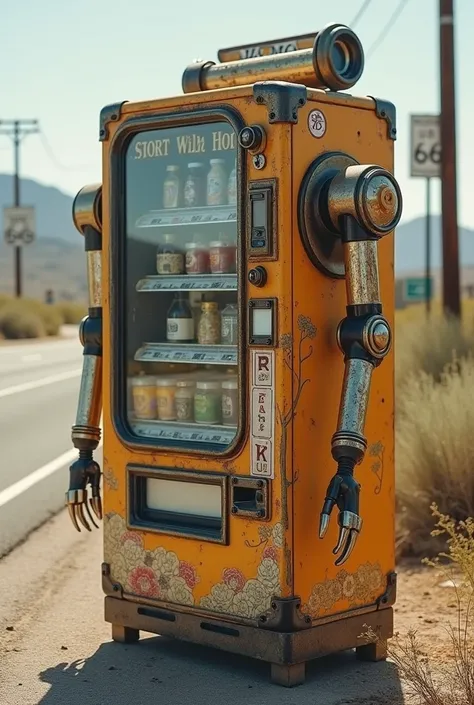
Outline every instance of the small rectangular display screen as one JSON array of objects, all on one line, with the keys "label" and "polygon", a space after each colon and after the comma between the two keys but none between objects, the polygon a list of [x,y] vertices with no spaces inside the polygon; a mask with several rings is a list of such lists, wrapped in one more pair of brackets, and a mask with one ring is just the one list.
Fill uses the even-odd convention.
[{"label": "small rectangular display screen", "polygon": [[253,194],[251,199],[252,207],[251,240],[251,248],[265,248],[267,243],[266,200],[264,193],[259,193],[257,194]]}]

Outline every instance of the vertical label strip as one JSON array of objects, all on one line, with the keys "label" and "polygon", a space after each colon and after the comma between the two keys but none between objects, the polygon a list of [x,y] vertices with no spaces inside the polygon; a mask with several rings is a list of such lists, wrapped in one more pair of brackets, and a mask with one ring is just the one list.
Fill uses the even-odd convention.
[{"label": "vertical label strip", "polygon": [[251,456],[250,461],[251,475],[258,477],[274,478],[274,432],[275,412],[274,379],[275,375],[274,356],[274,351],[262,350],[251,350],[251,357],[252,377],[250,418],[251,440]]}]

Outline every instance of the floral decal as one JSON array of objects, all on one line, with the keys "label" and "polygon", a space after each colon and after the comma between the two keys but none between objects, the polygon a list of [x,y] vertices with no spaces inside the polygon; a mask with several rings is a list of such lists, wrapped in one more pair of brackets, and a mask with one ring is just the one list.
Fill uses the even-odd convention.
[{"label": "floral decal", "polygon": [[125,591],[138,595],[186,605],[194,605],[193,589],[199,581],[196,569],[190,563],[180,560],[176,554],[161,547],[151,551],[145,550],[142,533],[128,531],[123,517],[115,513],[108,513],[104,520],[104,559],[110,566],[111,577],[122,585]]},{"label": "floral decal", "polygon": [[[288,428],[295,416],[303,388],[309,382],[309,378],[303,379],[303,366],[313,353],[313,347],[310,343],[304,353],[305,340],[312,340],[316,337],[317,329],[309,317],[300,314],[297,319],[297,324],[299,332],[299,337],[296,360],[293,360],[293,351],[294,345],[293,336],[287,332],[280,337],[280,346],[283,351],[285,365],[292,373],[294,380],[294,395],[288,408],[281,408],[277,404],[277,416],[282,429],[279,453],[279,463],[280,467],[282,520],[281,528],[282,534],[281,540],[283,545],[283,533],[289,528],[288,513],[288,489],[294,481],[287,478],[286,465]],[[288,586],[292,584],[292,569],[291,552],[286,548],[285,553],[285,579]]]},{"label": "floral decal", "polygon": [[109,490],[118,490],[119,484],[117,479],[112,469],[108,467],[103,473],[103,478]]},{"label": "floral decal", "polygon": [[307,605],[302,606],[302,611],[308,613],[313,617],[317,617],[328,611],[338,602],[342,600],[348,601],[351,608],[368,604],[373,600],[375,595],[386,587],[386,579],[379,565],[367,562],[359,567],[355,573],[349,573],[345,570],[341,570],[335,578],[316,584],[313,588]]},{"label": "floral decal", "polygon": [[[202,608],[217,612],[223,612],[246,618],[253,619],[270,609],[272,598],[280,593],[281,589],[280,582],[279,551],[283,544],[283,530],[280,522],[273,526],[259,526],[259,540],[255,545],[246,540],[246,546],[255,548],[265,545],[255,578],[247,580],[242,572],[234,567],[225,568],[222,574],[222,581],[212,587],[210,593],[201,599],[200,604]],[[273,545],[268,545],[271,541]]]},{"label": "floral decal", "polygon": [[369,456],[375,459],[371,467],[372,472],[374,473],[378,481],[374,491],[375,494],[380,494],[382,488],[384,472],[384,454],[385,448],[382,443],[379,441],[369,446]]}]

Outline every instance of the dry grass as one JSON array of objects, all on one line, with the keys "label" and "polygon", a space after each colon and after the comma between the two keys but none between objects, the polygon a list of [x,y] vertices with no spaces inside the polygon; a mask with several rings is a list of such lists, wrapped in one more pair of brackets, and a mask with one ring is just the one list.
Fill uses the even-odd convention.
[{"label": "dry grass", "polygon": [[88,312],[84,305],[71,302],[62,302],[52,305],[48,305],[38,300],[26,298],[16,299],[9,296],[0,294],[0,337],[7,339],[37,338],[47,336],[55,336],[59,334],[61,325],[79,323],[83,316]]},{"label": "dry grass", "polygon": [[398,555],[423,555],[440,550],[439,538],[431,536],[430,505],[434,499],[443,511],[458,520],[474,515],[474,347],[473,306],[469,300],[463,307],[463,322],[443,317],[438,306],[429,322],[424,320],[423,309],[396,312],[396,461],[397,483],[397,543]]},{"label": "dry grass", "polygon": [[[412,629],[403,637],[397,633],[388,646],[388,654],[398,667],[399,674],[408,692],[409,701],[418,705],[474,705],[474,620],[473,616],[474,586],[474,518],[469,518],[465,521],[457,522],[451,517],[439,511],[437,505],[431,505],[431,511],[437,522],[432,533],[435,538],[443,538],[446,548],[433,560],[424,559],[424,563],[438,570],[444,579],[452,581],[457,604],[457,613],[456,622],[445,624],[450,650],[448,662],[443,663],[435,662],[417,638],[417,631]],[[361,638],[365,640],[376,641],[378,636],[368,627]]]}]

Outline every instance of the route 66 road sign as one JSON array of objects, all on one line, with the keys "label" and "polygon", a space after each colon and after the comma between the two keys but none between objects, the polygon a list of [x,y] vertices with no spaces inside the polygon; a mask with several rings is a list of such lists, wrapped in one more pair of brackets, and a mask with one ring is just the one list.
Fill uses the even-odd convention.
[{"label": "route 66 road sign", "polygon": [[4,238],[6,243],[15,246],[21,246],[29,244],[33,242],[35,238],[35,212],[34,207],[4,207]]},{"label": "route 66 road sign", "polygon": [[411,115],[411,177],[440,177],[441,157],[441,146],[440,121],[438,115]]}]

